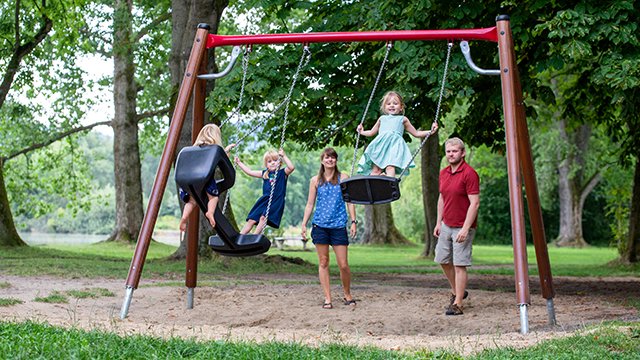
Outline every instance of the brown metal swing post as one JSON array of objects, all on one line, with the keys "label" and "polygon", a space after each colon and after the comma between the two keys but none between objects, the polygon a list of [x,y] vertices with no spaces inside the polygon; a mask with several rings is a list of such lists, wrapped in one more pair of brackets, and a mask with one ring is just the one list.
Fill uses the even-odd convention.
[{"label": "brown metal swing post", "polygon": [[541,282],[544,297],[548,300],[547,306],[550,322],[555,323],[555,316],[552,300],[554,294],[549,261],[542,217],[530,146],[530,142],[526,122],[520,81],[516,63],[511,30],[508,16],[497,17],[497,24],[500,66],[507,152],[508,177],[512,224],[512,236],[514,256],[516,295],[520,311],[521,325],[521,333],[528,333],[528,319],[527,308],[530,303],[530,298],[526,238],[522,192],[521,169],[527,193],[530,218]]},{"label": "brown metal swing post", "polygon": [[179,92],[166,141],[162,154],[143,221],[126,283],[126,291],[120,315],[121,320],[127,316],[133,293],[138,286],[144,264],[163,195],[176,151],[179,137],[183,124],[192,91],[195,85],[197,72],[206,53],[207,37],[210,27],[202,23],[198,27],[185,73]]},{"label": "brown metal swing post", "polygon": [[527,125],[521,85],[518,72],[516,72],[515,92],[517,109],[516,112],[516,123],[519,155],[524,182],[530,222],[536,257],[539,276],[542,292],[542,296],[546,299],[549,325],[557,325],[553,300],[555,295],[545,232],[534,165],[529,134]]},{"label": "brown metal swing post", "polygon": [[[190,215],[186,249],[186,271],[185,284],[187,288],[187,309],[193,309],[194,290],[197,283],[197,268],[199,244],[199,211],[193,211]],[[199,133],[203,127],[204,123],[206,92],[206,80],[201,79],[197,79],[195,83],[192,115],[192,131],[191,144],[195,143]],[[207,52],[205,50],[201,55],[201,59],[198,74],[206,73],[208,62]]]}]

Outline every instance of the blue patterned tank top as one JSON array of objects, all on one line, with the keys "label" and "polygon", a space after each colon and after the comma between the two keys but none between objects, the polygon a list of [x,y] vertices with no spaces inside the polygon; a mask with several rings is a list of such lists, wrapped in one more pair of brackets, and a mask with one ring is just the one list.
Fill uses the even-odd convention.
[{"label": "blue patterned tank top", "polygon": [[[316,207],[312,223],[320,227],[336,229],[346,227],[347,215],[344,201],[342,197],[341,189],[339,183],[334,185],[329,182],[326,182],[317,188],[317,192]],[[340,180],[340,176],[338,173],[338,177]]]}]

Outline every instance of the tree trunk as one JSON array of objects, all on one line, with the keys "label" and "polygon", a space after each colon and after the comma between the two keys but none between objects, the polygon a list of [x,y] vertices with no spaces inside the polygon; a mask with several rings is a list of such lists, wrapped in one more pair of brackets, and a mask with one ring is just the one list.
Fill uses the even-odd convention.
[{"label": "tree trunk", "polygon": [[14,247],[27,245],[20,237],[16,230],[13,219],[6,191],[3,174],[3,165],[0,159],[0,246]]},{"label": "tree trunk", "polygon": [[585,156],[588,149],[588,144],[591,132],[590,126],[585,124],[578,127],[575,133],[569,135],[565,120],[559,120],[558,125],[561,143],[575,145],[574,149],[568,150],[564,156],[558,154],[558,184],[560,215],[559,224],[559,234],[555,241],[556,246],[567,247],[583,247],[588,245],[583,237],[582,218],[583,209],[586,198],[596,186],[602,176],[600,172],[595,173],[583,187]]},{"label": "tree trunk", "polygon": [[636,263],[640,260],[640,157],[637,157],[635,166],[633,190],[631,208],[629,218],[629,231],[626,244],[625,243],[621,250],[623,262]]},{"label": "tree trunk", "polygon": [[395,226],[391,208],[391,204],[385,204],[381,205],[365,205],[365,224],[364,233],[362,237],[362,242],[366,244],[389,244],[396,245],[411,244],[398,230]]},{"label": "tree trunk", "polygon": [[132,28],[132,0],[114,0],[114,30],[113,41],[114,75],[114,105],[115,113],[112,127],[114,132],[114,163],[116,206],[116,226],[109,240],[128,242],[136,242],[143,218],[143,209],[141,175],[141,164],[138,143],[138,132],[136,106],[136,99],[137,95],[135,77],[134,52]]},{"label": "tree trunk", "polygon": [[[172,100],[172,108],[175,104],[175,99],[184,75],[184,71],[188,61],[196,30],[198,24],[203,23],[210,25],[210,33],[217,33],[220,18],[228,4],[228,0],[172,0],[172,44],[170,64],[172,86],[175,94]],[[208,238],[211,233],[210,225],[202,219],[205,217],[201,213],[200,222],[199,256],[212,257],[212,251],[208,245]],[[186,146],[192,145],[191,137],[192,129],[192,106],[190,105],[187,111],[179,141],[177,151]],[[177,259],[186,258],[186,242],[183,242],[171,257]],[[217,72],[215,62],[214,51],[209,51],[208,66],[208,72]],[[214,82],[210,80],[207,84],[207,94],[214,89]],[[221,194],[219,206],[223,206],[225,194]],[[229,205],[228,210],[232,209]]]},{"label": "tree trunk", "polygon": [[425,257],[433,257],[435,254],[435,247],[438,239],[433,236],[433,231],[436,225],[437,215],[437,204],[439,193],[439,175],[440,153],[438,132],[428,139],[421,151],[422,184],[423,198],[423,204],[425,219],[424,241],[425,245],[421,255]]}]

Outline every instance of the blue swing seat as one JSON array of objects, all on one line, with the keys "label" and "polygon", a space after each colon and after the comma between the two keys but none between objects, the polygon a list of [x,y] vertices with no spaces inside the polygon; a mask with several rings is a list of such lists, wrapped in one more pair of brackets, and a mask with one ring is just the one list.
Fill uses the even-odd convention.
[{"label": "blue swing seat", "polygon": [[[208,145],[206,146],[192,146],[183,148],[177,157],[175,169],[175,182],[194,199],[203,212],[207,212],[208,197],[206,191],[207,186],[218,168],[222,174],[222,178],[215,181],[220,193],[229,189],[235,184],[235,170],[224,149],[217,145]],[[216,235],[209,237],[209,245],[214,251],[223,255],[241,257],[261,254],[269,250],[271,243],[267,237],[261,234],[240,234],[229,222],[220,209],[216,208],[214,214]]]}]

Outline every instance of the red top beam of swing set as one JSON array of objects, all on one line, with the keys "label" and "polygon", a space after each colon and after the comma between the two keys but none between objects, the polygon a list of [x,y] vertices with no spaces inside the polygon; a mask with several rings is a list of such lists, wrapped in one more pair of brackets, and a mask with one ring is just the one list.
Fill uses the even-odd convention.
[{"label": "red top beam of swing set", "polygon": [[334,32],[278,34],[238,35],[223,35],[209,34],[207,40],[207,48],[223,46],[228,46],[262,44],[314,43],[341,42],[362,42],[385,41],[409,41],[432,40],[481,40],[498,42],[497,30],[495,26],[490,28],[470,29],[426,30],[405,30],[383,31],[353,32]]}]

